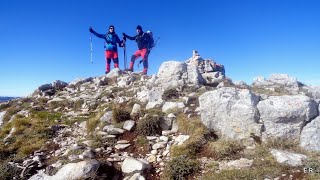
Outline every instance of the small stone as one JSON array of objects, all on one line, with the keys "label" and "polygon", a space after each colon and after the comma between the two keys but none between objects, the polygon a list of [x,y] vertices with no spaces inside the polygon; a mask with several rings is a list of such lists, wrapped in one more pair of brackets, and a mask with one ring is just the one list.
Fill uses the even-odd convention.
[{"label": "small stone", "polygon": [[130,146],[130,144],[118,144],[114,146],[116,147],[115,148],[118,150],[122,150]]},{"label": "small stone", "polygon": [[155,155],[152,155],[148,157],[147,160],[148,162],[153,163],[151,162],[156,162],[156,158],[157,159]]},{"label": "small stone", "polygon": [[147,136],[147,138],[146,136],[147,140],[151,141],[152,140],[157,140],[159,138],[155,136]]},{"label": "small stone", "polygon": [[156,150],[152,150],[151,153],[153,155],[155,155],[159,152]]},{"label": "small stone", "polygon": [[117,144],[128,144],[130,142],[127,140],[121,140],[117,141]]},{"label": "small stone", "polygon": [[155,150],[164,148],[165,147],[165,143],[157,143],[153,145],[152,148],[153,149]]},{"label": "small stone", "polygon": [[168,139],[170,139],[166,136],[160,136],[160,140],[164,142],[168,142]]},{"label": "small stone", "polygon": [[123,129],[130,131],[131,131],[135,124],[135,121],[131,120],[127,120],[127,122],[126,120],[123,126]]},{"label": "small stone", "polygon": [[169,113],[167,117],[170,118],[176,118],[176,116],[172,113],[170,113],[170,115]]}]

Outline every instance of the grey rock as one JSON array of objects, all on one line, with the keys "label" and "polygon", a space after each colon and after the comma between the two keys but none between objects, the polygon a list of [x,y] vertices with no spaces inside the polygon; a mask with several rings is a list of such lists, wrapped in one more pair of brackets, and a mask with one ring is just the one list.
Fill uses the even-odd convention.
[{"label": "grey rock", "polygon": [[133,109],[132,107],[131,115],[139,114],[141,110],[141,105],[139,104],[134,104]]},{"label": "grey rock", "polygon": [[130,131],[131,131],[135,124],[135,121],[131,120],[128,120],[124,122],[123,129]]},{"label": "grey rock", "polygon": [[291,166],[301,166],[305,163],[308,158],[308,157],[302,154],[299,154],[286,151],[279,150],[273,149],[271,149],[270,153],[274,156],[278,163],[283,164],[285,164]]},{"label": "grey rock", "polygon": [[162,112],[168,112],[169,110],[176,109],[183,109],[185,106],[183,102],[165,102],[162,108]]},{"label": "grey rock", "polygon": [[179,136],[175,138],[175,143],[176,141],[177,145],[181,145],[182,144],[191,137],[188,135],[179,135]]},{"label": "grey rock", "polygon": [[119,68],[115,68],[111,70],[106,76],[108,78],[118,77],[121,73],[121,70]]},{"label": "grey rock", "polygon": [[246,89],[239,89],[231,87],[224,87],[213,91],[207,92],[203,94],[199,97],[199,100],[201,112],[201,120],[204,125],[208,128],[215,131],[220,134],[224,137],[234,139],[247,139],[254,135],[260,137],[262,129],[262,124],[258,123],[259,118],[259,114],[256,106],[259,102],[259,98]]},{"label": "grey rock", "polygon": [[143,171],[147,169],[151,168],[150,164],[147,162],[140,160],[135,159],[131,157],[127,157],[123,162],[121,168],[122,172],[127,173],[131,173],[137,171]]},{"label": "grey rock", "polygon": [[161,89],[157,88],[152,88],[152,90],[148,92],[148,97],[147,95],[148,100],[148,104],[146,105],[146,109],[154,108],[158,105],[161,105],[163,102],[162,97],[163,91]]},{"label": "grey rock", "polygon": [[317,103],[308,97],[304,95],[296,95],[292,96],[287,95],[283,96],[271,96],[267,99],[259,102],[257,106],[260,114],[261,121],[263,121],[265,127],[265,131],[263,133],[263,139],[270,138],[283,138],[298,139],[302,128],[306,122],[312,119],[318,115]]},{"label": "grey rock", "polygon": [[55,175],[51,176],[48,175],[41,171],[29,178],[29,180],[67,180],[65,179],[71,180],[75,180],[79,179],[88,178],[92,176],[98,169],[100,165],[100,163],[96,160],[87,160],[76,163],[70,163],[63,166]]},{"label": "grey rock", "polygon": [[300,137],[300,146],[306,150],[315,151],[320,152],[320,116],[317,117],[317,118],[313,120],[304,127],[303,128]]},{"label": "grey rock", "polygon": [[105,113],[100,119],[101,122],[106,122],[111,123],[112,121],[112,111],[109,111]]},{"label": "grey rock", "polygon": [[122,150],[130,146],[130,144],[117,144],[116,146],[115,144],[115,149],[120,150]]}]

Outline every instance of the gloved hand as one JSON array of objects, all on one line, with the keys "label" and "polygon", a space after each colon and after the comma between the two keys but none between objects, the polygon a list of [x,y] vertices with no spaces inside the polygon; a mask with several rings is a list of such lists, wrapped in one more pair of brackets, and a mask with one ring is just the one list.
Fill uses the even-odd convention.
[{"label": "gloved hand", "polygon": [[90,25],[89,30],[92,34],[93,30],[91,26]]}]

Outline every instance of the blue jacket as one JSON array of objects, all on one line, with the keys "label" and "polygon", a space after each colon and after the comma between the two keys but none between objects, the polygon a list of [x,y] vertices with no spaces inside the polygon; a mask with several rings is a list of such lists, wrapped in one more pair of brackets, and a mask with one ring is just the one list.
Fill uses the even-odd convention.
[{"label": "blue jacket", "polygon": [[106,50],[115,51],[117,52],[117,42],[121,48],[122,47],[121,45],[122,41],[120,41],[119,36],[118,38],[117,34],[108,32],[108,33],[104,35],[105,34],[100,34],[96,32],[93,30],[91,31],[89,32],[91,32],[96,36],[99,38],[101,38],[105,40],[105,48]]}]

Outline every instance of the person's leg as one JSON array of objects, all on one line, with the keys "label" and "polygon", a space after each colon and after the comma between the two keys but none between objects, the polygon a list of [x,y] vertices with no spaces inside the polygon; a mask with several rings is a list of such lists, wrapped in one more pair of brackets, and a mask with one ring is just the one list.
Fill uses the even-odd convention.
[{"label": "person's leg", "polygon": [[132,55],[130,64],[129,69],[131,71],[133,71],[134,64],[135,60],[141,56],[141,50],[138,50]]},{"label": "person's leg", "polygon": [[119,53],[114,51],[113,54],[113,55],[114,68],[119,68],[118,54]]},{"label": "person's leg", "polygon": [[148,56],[147,49],[142,49],[141,54],[141,55],[143,62],[144,69],[143,70],[143,74],[147,74],[148,68]]},{"label": "person's leg", "polygon": [[111,51],[105,51],[106,63],[106,73],[105,71],[106,74],[110,72],[110,68],[111,58]]}]

